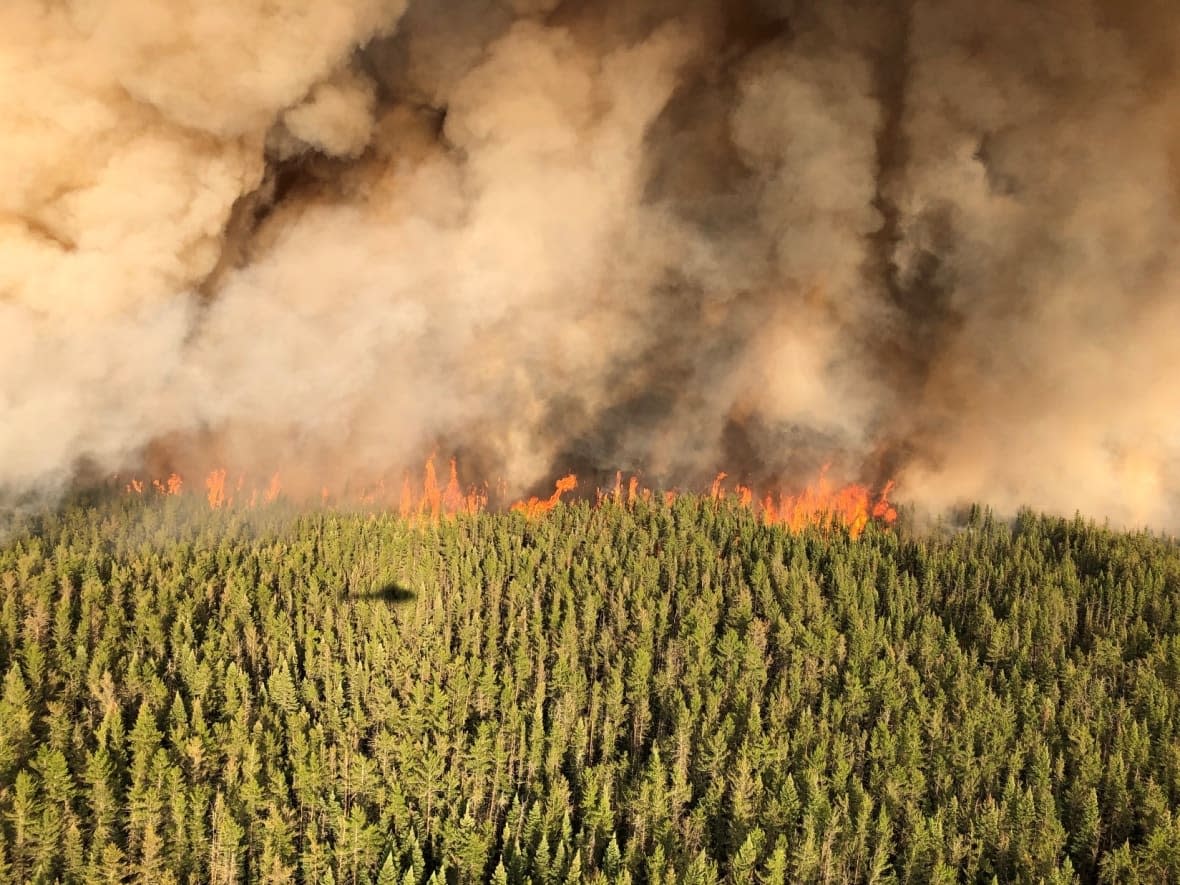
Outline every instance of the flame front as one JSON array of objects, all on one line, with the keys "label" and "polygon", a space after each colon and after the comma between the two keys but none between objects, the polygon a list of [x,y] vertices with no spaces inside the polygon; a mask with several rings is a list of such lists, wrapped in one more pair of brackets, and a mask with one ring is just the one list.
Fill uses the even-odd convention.
[{"label": "flame front", "polygon": [[[872,518],[891,525],[897,518],[897,513],[887,500],[893,484],[888,483],[875,503],[867,486],[856,484],[834,487],[828,478],[828,469],[825,465],[816,482],[808,486],[799,495],[766,495],[761,502],[762,519],[768,524],[783,526],[793,532],[798,532],[810,526],[831,523],[843,526],[853,538],[859,537]],[[752,491],[739,485],[738,492],[742,506],[751,507]]]},{"label": "flame front", "polygon": [[[737,483],[732,492],[726,489],[727,472],[718,472],[709,489],[706,500],[713,506],[732,506],[752,512],[766,525],[779,526],[796,533],[812,526],[835,526],[846,530],[853,539],[859,537],[872,520],[889,526],[897,520],[897,511],[888,499],[894,484],[889,482],[875,499],[869,487],[859,484],[836,485],[830,480],[828,467],[824,467],[815,481],[796,494],[773,492],[757,495],[751,487]],[[353,494],[334,494],[326,484],[319,490],[320,505],[348,504],[397,512],[405,521],[441,519],[481,513],[489,509],[488,485],[464,487],[460,482],[457,461],[450,458],[446,486],[440,486],[434,455],[425,462],[419,489],[408,471],[403,475],[396,503],[383,478]],[[263,486],[251,484],[243,474],[236,474],[232,482],[227,468],[216,468],[205,477],[204,486],[209,507],[215,510],[236,506],[248,509],[277,501],[285,493],[281,475],[276,471]],[[532,497],[512,503],[508,509],[530,520],[541,519],[560,505],[564,496],[578,488],[577,476],[569,474],[558,479],[549,498]],[[639,501],[650,502],[654,493],[632,475],[624,485],[622,472],[617,472],[613,488],[595,493],[596,506],[634,507]],[[151,487],[159,496],[181,496],[188,486],[180,475],[174,472],[165,480],[152,480]],[[143,495],[148,484],[134,476],[123,487],[127,494]],[[677,491],[664,491],[663,498],[669,506],[680,496]]]}]

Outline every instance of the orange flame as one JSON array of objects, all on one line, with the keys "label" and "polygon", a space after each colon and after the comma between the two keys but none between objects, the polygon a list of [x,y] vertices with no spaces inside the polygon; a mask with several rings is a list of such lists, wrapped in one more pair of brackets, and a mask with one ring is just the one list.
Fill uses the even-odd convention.
[{"label": "orange flame", "polygon": [[433,517],[437,517],[441,509],[441,494],[438,489],[436,473],[433,454],[428,460],[425,467],[424,492],[420,512],[426,513]]},{"label": "orange flame", "polygon": [[[483,510],[487,503],[487,491],[474,487],[464,491],[459,480],[456,458],[449,461],[449,476],[446,486],[440,489],[433,454],[425,464],[421,498],[416,498],[409,472],[404,473],[397,510],[400,516],[407,520],[419,516],[435,520],[460,514],[474,514]],[[384,506],[384,482],[378,483],[378,492],[382,501],[362,495],[362,503],[379,503]]]},{"label": "orange flame", "polygon": [[[728,474],[720,471],[711,484],[706,499],[716,506],[734,506],[752,512],[761,522],[797,532],[811,526],[833,526],[845,529],[853,539],[861,535],[871,520],[888,525],[896,521],[898,513],[889,500],[894,483],[887,484],[875,499],[867,486],[856,484],[836,486],[830,480],[825,466],[816,481],[797,494],[768,493],[758,497],[750,486],[737,484],[731,493],[724,487]],[[487,486],[464,489],[460,482],[456,459],[450,459],[448,481],[441,489],[433,455],[424,464],[421,494],[416,494],[409,472],[404,474],[396,511],[403,520],[432,519],[484,512],[488,508],[489,494]],[[240,473],[234,484],[227,489],[228,470],[221,468],[211,471],[205,479],[206,498],[211,510],[234,506],[252,508],[278,500],[283,490],[280,474],[276,471],[264,486],[250,485]],[[625,489],[621,470],[608,490],[598,489],[594,499],[598,506],[634,507],[639,501],[651,502],[653,490],[641,486],[637,476],[630,476]],[[534,520],[552,511],[567,493],[579,487],[576,475],[570,474],[556,481],[553,494],[547,498],[533,497],[513,503],[510,509]],[[325,484],[319,493],[322,506],[354,500],[362,506],[384,509],[394,509],[383,478],[346,498],[334,496]],[[180,475],[173,472],[165,481],[153,480],[151,485],[160,496],[179,496],[186,486]],[[143,495],[146,482],[133,477],[124,487],[125,493]],[[677,491],[665,491],[662,498],[668,506],[677,500]],[[501,483],[498,494],[503,496],[505,491]]]},{"label": "orange flame", "polygon": [[[828,478],[828,469],[825,465],[816,482],[808,486],[799,495],[767,494],[758,500],[750,486],[738,484],[731,496],[723,486],[728,474],[720,471],[713,481],[708,492],[708,499],[716,504],[729,503],[757,514],[764,524],[780,526],[797,533],[810,526],[838,526],[847,530],[853,539],[861,535],[872,519],[891,526],[899,514],[887,499],[895,484],[888,483],[874,502],[868,486],[856,484],[835,487]],[[651,490],[645,488],[639,491],[637,478],[631,477],[627,502],[630,507],[639,497],[646,501],[651,500]],[[664,491],[665,504],[671,505],[678,497],[677,491]],[[616,501],[622,478],[616,477]]]},{"label": "orange flame", "polygon": [[[834,487],[828,477],[828,466],[824,466],[816,482],[809,485],[799,495],[766,495],[760,503],[760,516],[767,525],[780,525],[793,532],[798,532],[810,526],[838,525],[846,529],[854,540],[861,535],[872,518],[889,525],[897,520],[897,512],[887,500],[894,483],[887,484],[875,503],[867,486],[856,484]],[[747,487],[739,485],[737,489],[738,504],[744,508],[753,510],[753,492]]]},{"label": "orange flame", "polygon": [[720,500],[723,495],[722,488],[722,484],[729,474],[723,471],[718,473],[713,481],[710,492],[710,497],[714,500]]},{"label": "orange flame", "polygon": [[463,508],[464,496],[460,488],[457,473],[457,464],[455,458],[451,458],[449,464],[450,471],[448,483],[442,495],[442,505],[445,512],[450,513],[460,512]]},{"label": "orange flame", "polygon": [[577,477],[573,474],[569,474],[556,481],[554,494],[543,500],[532,496],[527,502],[519,501],[512,505],[511,510],[515,512],[523,512],[529,520],[536,518],[554,509],[560,501],[563,494],[577,488]]},{"label": "orange flame", "polygon": [[222,468],[211,471],[206,479],[207,497],[211,509],[219,509],[226,504],[225,485],[227,474],[226,469]]}]

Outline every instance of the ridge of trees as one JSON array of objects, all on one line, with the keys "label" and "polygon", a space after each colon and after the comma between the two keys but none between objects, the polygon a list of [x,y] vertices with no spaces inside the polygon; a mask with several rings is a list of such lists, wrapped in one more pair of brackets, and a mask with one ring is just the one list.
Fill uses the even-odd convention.
[{"label": "ridge of trees", "polygon": [[561,505],[542,519],[491,513],[414,524],[386,514],[209,511],[188,500],[95,500],[29,521],[0,545],[0,882],[249,882],[404,883],[1127,882],[1180,882],[1180,548],[1163,538],[1026,513],[1009,523],[976,509],[963,529],[920,532],[869,527],[857,541],[833,529],[789,533],[704,497],[624,506]]}]

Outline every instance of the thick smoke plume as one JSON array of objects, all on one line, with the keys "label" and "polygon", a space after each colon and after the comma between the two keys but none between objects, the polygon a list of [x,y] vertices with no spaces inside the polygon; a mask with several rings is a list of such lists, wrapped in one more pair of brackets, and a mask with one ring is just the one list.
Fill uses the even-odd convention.
[{"label": "thick smoke plume", "polygon": [[995,1],[640,0],[4,0],[0,23],[0,487],[12,491],[59,488],[83,473],[216,465],[335,483],[397,473],[436,448],[521,491],[567,469],[642,471],[652,482],[700,484],[721,467],[752,482],[801,482],[827,461],[844,479],[899,480],[900,496],[937,507],[965,499],[1090,513],[1124,523],[1180,525],[1180,21],[1170,0]]}]

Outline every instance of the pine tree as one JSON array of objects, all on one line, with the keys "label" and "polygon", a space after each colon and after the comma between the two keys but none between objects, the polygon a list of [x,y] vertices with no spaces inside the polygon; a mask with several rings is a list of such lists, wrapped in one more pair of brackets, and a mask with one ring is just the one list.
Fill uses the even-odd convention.
[{"label": "pine tree", "polygon": [[719,880],[716,865],[708,856],[705,850],[701,849],[694,857],[684,872],[682,879],[683,885],[717,885]]},{"label": "pine tree", "polygon": [[14,772],[30,750],[31,732],[33,717],[31,705],[32,700],[18,665],[14,663],[8,668],[3,681],[3,693],[0,697],[0,721],[5,724],[0,730],[0,783],[9,783]]},{"label": "pine tree", "polygon": [[401,879],[396,866],[395,866],[393,854],[391,852],[386,854],[383,862],[378,872],[377,881],[377,885],[398,885]]}]

